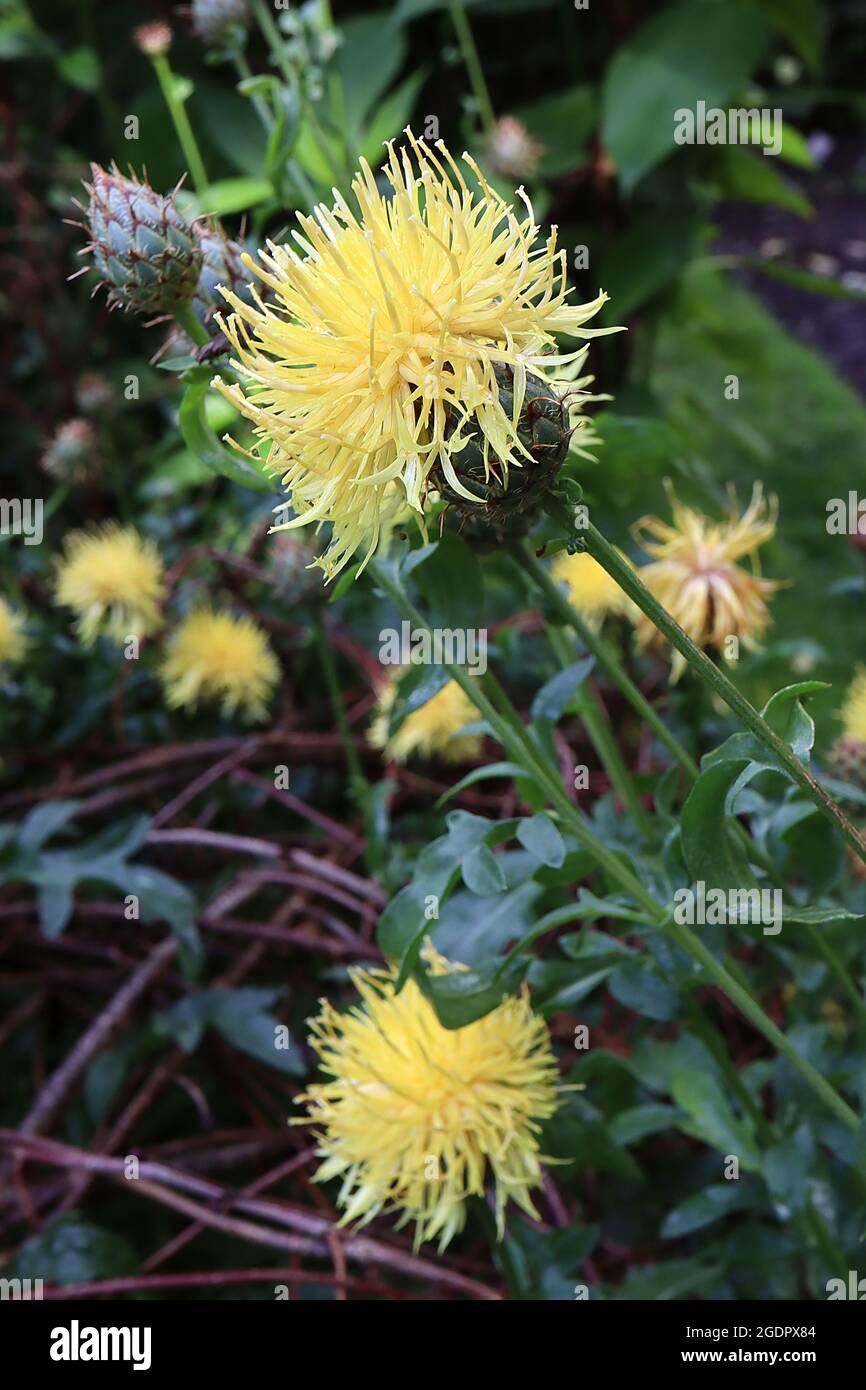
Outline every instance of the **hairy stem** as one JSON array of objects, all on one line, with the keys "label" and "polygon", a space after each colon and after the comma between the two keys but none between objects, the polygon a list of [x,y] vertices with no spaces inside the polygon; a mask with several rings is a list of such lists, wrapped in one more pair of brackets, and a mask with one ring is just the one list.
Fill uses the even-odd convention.
[{"label": "hairy stem", "polygon": [[[591,692],[584,688],[576,693],[573,706],[582,722],[595,752],[609,778],[614,790],[628,810],[634,822],[646,839],[652,836],[652,821],[641,800],[630,771],[623,760],[606,715]],[[546,622],[545,628],[549,641],[563,668],[568,668],[573,658],[563,633]]]}]

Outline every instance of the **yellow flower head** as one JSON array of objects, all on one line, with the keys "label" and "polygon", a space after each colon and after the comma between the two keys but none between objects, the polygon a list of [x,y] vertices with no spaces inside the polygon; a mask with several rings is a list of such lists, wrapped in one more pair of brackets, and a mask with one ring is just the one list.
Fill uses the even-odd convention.
[{"label": "yellow flower head", "polygon": [[23,622],[20,616],[4,599],[0,598],[0,669],[17,663],[25,656],[27,641],[23,631]]},{"label": "yellow flower head", "polygon": [[565,550],[556,556],[550,573],[555,582],[566,585],[569,602],[593,629],[598,627],[606,616],[631,614],[634,610],[634,606],[616,582],[592,556],[585,552],[569,555]]},{"label": "yellow flower head", "polygon": [[55,594],[56,602],[77,613],[76,630],[83,645],[91,645],[101,632],[121,643],[129,636],[145,637],[161,624],[159,606],[164,594],[163,564],[153,542],[140,536],[133,528],[108,523],[89,532],[77,531],[67,536],[65,553],[58,566]]},{"label": "yellow flower head", "polygon": [[[568,304],[566,253],[556,249],[556,230],[541,244],[531,205],[522,190],[520,215],[491,188],[469,154],[462,160],[481,191],[470,188],[460,167],[440,140],[434,150],[407,131],[408,148],[390,146],[382,177],[391,187],[385,194],[364,160],[352,184],[357,213],[337,192],[334,207],[318,206],[311,216],[299,214],[293,245],[268,245],[260,264],[244,259],[272,293],[250,305],[228,290],[222,292],[235,312],[224,326],[246,385],[215,384],[253,424],[270,468],[281,477],[296,517],[285,526],[333,522],[332,544],[319,563],[330,579],[362,545],[368,558],[393,507],[408,503],[423,521],[434,468],[460,496],[479,501],[458,479],[454,462],[474,427],[501,471],[533,458],[518,438],[516,424],[525,400],[527,370],[541,376],[552,366],[562,383],[574,381],[587,349],[559,354],[554,334],[592,337],[582,326],[606,302],[604,293],[585,305]],[[502,407],[494,367],[513,371],[513,415]],[[385,494],[394,479],[400,490]],[[569,406],[579,409],[579,392]]]},{"label": "yellow flower head", "polygon": [[369,741],[372,747],[384,750],[387,757],[403,764],[415,756],[429,759],[435,757],[446,763],[459,763],[479,757],[483,748],[482,734],[459,735],[462,729],[479,718],[478,711],[455,680],[451,680],[426,703],[409,714],[392,737],[388,736],[390,716],[397,694],[400,675],[396,674],[381,687],[375,717],[369,732]]},{"label": "yellow flower head", "polygon": [[[669,487],[673,521],[671,525],[656,517],[645,517],[635,526],[635,535],[653,562],[640,569],[640,578],[699,648],[721,648],[726,638],[736,636],[748,647],[754,648],[771,619],[765,599],[780,587],[780,582],[763,579],[757,570],[757,549],[775,533],[777,510],[775,499],[767,504],[760,484],[755,484],[750,504],[741,516],[737,515],[736,497],[731,493],[731,512],[726,520],[717,523],[679,502]],[[641,614],[637,622],[638,639],[645,646],[660,646],[665,642],[649,619]],[[687,664],[681,654],[673,653],[671,679],[676,682]],[[748,555],[753,563],[752,571],[741,567],[737,562]]]},{"label": "yellow flower head", "polygon": [[[308,1106],[308,1119],[296,1123],[315,1123],[322,1162],[315,1180],[341,1179],[342,1224],[369,1221],[383,1209],[401,1211],[400,1225],[415,1221],[417,1245],[438,1236],[440,1250],[465,1226],[467,1196],[483,1194],[487,1165],[495,1183],[497,1222],[501,1238],[508,1198],[535,1216],[529,1192],[541,1182],[538,1123],[555,1112],[557,1070],[545,1022],[532,1012],[527,991],[508,998],[483,1018],[456,1030],[446,1030],[413,979],[396,995],[393,970],[354,971],[351,975],[362,1001],[344,1014],[322,999],[320,1015],[310,1022],[311,1040],[328,1080],[311,1086],[298,1100]],[[432,951],[434,973],[455,969]]]},{"label": "yellow flower head", "polygon": [[238,712],[252,721],[266,718],[268,703],[279,679],[280,667],[264,632],[249,617],[235,617],[232,613],[201,608],[189,614],[170,638],[160,671],[169,707],[194,706],[205,700],[220,701],[223,713],[228,717]]},{"label": "yellow flower head", "polygon": [[844,737],[866,745],[866,667],[859,665],[856,670],[854,677],[847,691],[839,714],[844,730]]}]

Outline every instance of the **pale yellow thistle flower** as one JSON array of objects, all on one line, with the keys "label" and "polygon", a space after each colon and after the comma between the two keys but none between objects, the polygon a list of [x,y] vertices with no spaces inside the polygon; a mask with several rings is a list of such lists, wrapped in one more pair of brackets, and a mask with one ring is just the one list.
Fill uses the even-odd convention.
[{"label": "pale yellow thistle flower", "polygon": [[[653,561],[639,570],[641,580],[699,648],[722,649],[725,639],[736,636],[747,648],[754,648],[771,620],[765,599],[782,586],[781,582],[763,579],[757,569],[757,550],[776,532],[777,502],[764,499],[761,485],[756,483],[747,510],[739,517],[735,495],[731,493],[730,517],[719,523],[680,503],[668,484],[672,513],[672,524],[651,515],[636,523],[633,534]],[[637,618],[637,634],[642,646],[664,648],[665,640],[645,614]],[[677,681],[688,663],[677,651],[672,656],[671,681]],[[746,556],[752,560],[752,571],[737,563]]]},{"label": "pale yellow thistle flower", "polygon": [[390,717],[396,698],[401,672],[383,683],[379,692],[376,713],[367,737],[372,747],[384,750],[386,756],[402,764],[414,757],[430,759],[435,758],[445,763],[455,764],[479,757],[483,748],[482,734],[461,735],[460,730],[479,719],[478,711],[456,681],[451,679],[429,701],[409,714],[390,738],[388,733]]},{"label": "pale yellow thistle flower", "polygon": [[[415,1222],[415,1245],[438,1237],[440,1250],[464,1227],[468,1196],[483,1195],[486,1172],[493,1178],[498,1234],[503,1235],[505,1206],[510,1198],[535,1217],[530,1191],[541,1183],[543,1158],[538,1149],[539,1121],[549,1118],[557,1107],[557,1069],[545,1020],[533,1013],[527,990],[506,998],[488,1015],[459,1029],[447,1030],[413,978],[395,994],[395,970],[351,971],[361,1002],[342,1014],[323,998],[319,1015],[310,1022],[310,1041],[329,1080],[311,1086],[297,1100],[308,1107],[308,1118],[294,1122],[315,1125],[321,1164],[315,1180],[342,1179],[337,1203],[343,1210],[341,1222],[365,1224],[383,1210],[400,1212],[399,1225]],[[428,947],[426,954],[435,975],[459,969]]]},{"label": "pale yellow thistle flower", "polygon": [[66,539],[65,552],[58,565],[55,590],[55,602],[76,612],[76,631],[84,646],[90,646],[100,633],[120,643],[131,637],[145,637],[161,625],[160,603],[164,595],[164,574],[162,561],[153,542],[140,536],[134,529],[111,522],[92,530],[72,532]]},{"label": "pale yellow thistle flower", "polygon": [[[433,149],[407,131],[408,148],[390,146],[383,176],[391,188],[385,195],[364,160],[352,184],[357,213],[335,189],[335,205],[299,215],[292,246],[269,243],[258,264],[247,255],[243,260],[271,292],[266,304],[255,291],[252,306],[225,288],[222,294],[235,311],[224,325],[244,385],[215,384],[252,423],[269,470],[281,478],[296,516],[284,526],[333,522],[332,542],[319,563],[331,579],[360,547],[366,561],[375,551],[381,526],[397,505],[408,503],[422,524],[438,476],[460,496],[478,502],[459,477],[459,455],[471,430],[478,430],[499,474],[535,460],[518,437],[516,425],[526,397],[527,371],[566,388],[574,385],[588,348],[559,353],[555,334],[586,338],[616,329],[588,330],[582,326],[604,305],[606,294],[580,306],[568,304],[567,254],[556,247],[556,230],[541,243],[531,204],[520,189],[521,215],[490,186],[469,154],[462,159],[481,192],[470,189],[460,167],[440,140]],[[513,411],[509,415],[501,404],[495,368],[513,371]],[[566,409],[578,412],[582,395],[574,388]],[[399,482],[397,498],[387,485]]]},{"label": "pale yellow thistle flower", "polygon": [[251,721],[264,719],[280,674],[279,664],[264,631],[247,616],[237,617],[230,612],[201,608],[190,613],[170,636],[160,670],[168,705],[173,708],[193,707],[203,701],[218,701],[226,717],[237,713]]},{"label": "pale yellow thistle flower", "polygon": [[0,597],[0,671],[21,661],[27,652],[27,639],[23,631],[23,619],[4,599]]},{"label": "pale yellow thistle flower", "polygon": [[555,583],[566,586],[568,601],[593,630],[598,629],[605,617],[634,615],[635,607],[617,583],[593,557],[586,552],[571,554],[563,550],[555,558],[550,572]]}]

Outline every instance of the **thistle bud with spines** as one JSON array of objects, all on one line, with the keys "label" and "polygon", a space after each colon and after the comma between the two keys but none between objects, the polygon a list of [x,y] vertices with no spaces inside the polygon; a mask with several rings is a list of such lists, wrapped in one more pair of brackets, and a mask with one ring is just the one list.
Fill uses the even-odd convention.
[{"label": "thistle bud with spines", "polygon": [[226,301],[216,287],[223,286],[245,302],[251,302],[251,277],[243,263],[244,245],[229,238],[221,226],[215,222],[195,228],[195,238],[202,256],[202,264],[192,304],[193,308],[201,323],[210,328],[216,308],[226,311]]},{"label": "thistle bud with spines", "polygon": [[[523,404],[516,423],[517,437],[524,451],[518,464],[501,462],[486,445],[479,428],[462,424],[466,444],[452,456],[452,463],[461,483],[478,501],[473,503],[453,488],[438,465],[431,474],[431,481],[443,498],[461,515],[462,526],[474,539],[491,541],[524,534],[532,526],[546,493],[550,490],[565,457],[571,436],[568,411],[560,393],[546,380],[527,371]],[[496,364],[494,370],[502,409],[509,418],[513,418],[514,374],[509,365]],[[461,427],[455,411],[451,413],[451,432]]]},{"label": "thistle bud with spines", "polygon": [[202,264],[202,253],[197,243],[194,229],[178,208],[174,194],[165,196],[155,192],[146,182],[122,175],[115,164],[109,172],[94,162],[91,167],[90,201],[86,211],[91,240],[88,249],[108,294],[109,304],[140,314],[169,314],[189,302],[195,291]]}]

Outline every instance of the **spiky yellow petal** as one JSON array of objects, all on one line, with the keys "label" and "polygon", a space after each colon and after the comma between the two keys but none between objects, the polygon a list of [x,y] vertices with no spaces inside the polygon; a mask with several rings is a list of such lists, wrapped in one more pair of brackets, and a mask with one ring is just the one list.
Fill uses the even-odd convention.
[{"label": "spiky yellow petal", "polygon": [[[269,468],[281,477],[296,517],[285,526],[332,522],[332,541],[320,564],[331,578],[361,546],[369,558],[393,507],[407,504],[423,519],[434,467],[459,494],[478,500],[461,484],[456,467],[469,425],[476,425],[501,468],[520,467],[528,455],[516,431],[529,371],[543,375],[554,368],[563,383],[576,379],[587,348],[559,354],[555,334],[592,337],[584,325],[606,302],[604,293],[585,305],[568,304],[566,252],[557,249],[555,229],[543,243],[526,194],[520,215],[488,184],[469,155],[462,156],[468,178],[440,140],[433,149],[407,131],[406,147],[391,146],[383,172],[387,194],[364,161],[352,184],[355,209],[338,193],[332,209],[320,204],[310,216],[299,214],[292,245],[269,244],[257,263],[245,260],[271,292],[269,299],[249,305],[226,289],[224,296],[235,311],[225,324],[243,385],[215,384],[253,424]],[[513,415],[502,408],[494,368],[505,363],[514,373]]]},{"label": "spiky yellow petal", "polygon": [[[467,1197],[483,1194],[486,1173],[493,1180],[499,1234],[503,1231],[505,1205],[510,1198],[534,1216],[530,1192],[542,1179],[537,1123],[555,1112],[557,1068],[545,1022],[532,1012],[527,991],[507,998],[487,1016],[459,1029],[445,1030],[417,983],[411,978],[397,995],[391,969],[351,972],[361,1003],[341,1014],[323,999],[319,1016],[310,1021],[311,1041],[328,1081],[310,1086],[297,1100],[308,1107],[307,1123],[315,1124],[322,1164],[315,1177],[321,1182],[339,1176],[342,1223],[366,1223],[384,1209],[401,1212],[400,1224],[415,1221],[417,1244],[438,1237],[440,1250],[464,1227]],[[434,953],[434,974],[454,968]]]},{"label": "spiky yellow petal", "polygon": [[[732,493],[730,516],[718,523],[679,502],[670,488],[672,523],[653,516],[643,518],[635,527],[635,536],[653,561],[639,570],[642,581],[699,647],[720,650],[728,637],[738,637],[746,647],[754,648],[771,620],[766,601],[782,584],[762,578],[757,570],[757,550],[776,532],[777,502],[764,500],[761,485],[756,483],[749,506],[741,516],[737,514],[736,499]],[[639,641],[645,646],[664,647],[664,640],[650,620],[641,614],[636,624]],[[672,657],[672,681],[678,680],[687,662],[678,651]],[[754,564],[751,572],[737,563],[747,556]]]},{"label": "spiky yellow petal", "polygon": [[76,630],[83,645],[91,645],[100,633],[122,643],[129,637],[145,637],[162,623],[159,606],[164,594],[163,565],[155,545],[133,529],[111,522],[90,531],[75,531],[67,537],[64,554],[58,565],[55,592],[55,602],[76,612]]},{"label": "spiky yellow petal", "polygon": [[0,670],[21,661],[26,653],[27,639],[23,631],[23,619],[4,599],[0,597]]},{"label": "spiky yellow petal", "polygon": [[392,677],[380,688],[375,716],[368,735],[371,746],[384,750],[386,756],[404,764],[413,757],[438,759],[445,763],[459,763],[479,757],[483,748],[482,734],[461,735],[461,730],[478,719],[478,711],[455,680],[450,680],[429,701],[409,714],[390,738],[388,733],[391,712],[396,698],[400,676]]},{"label": "spiky yellow petal", "polygon": [[266,718],[268,704],[280,676],[280,668],[265,633],[248,616],[236,617],[232,613],[201,608],[189,614],[170,637],[160,671],[167,702],[172,707],[192,707],[203,701],[218,701],[225,716],[239,713],[251,721]]}]

